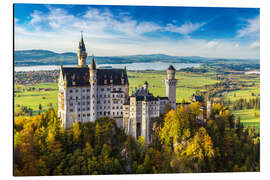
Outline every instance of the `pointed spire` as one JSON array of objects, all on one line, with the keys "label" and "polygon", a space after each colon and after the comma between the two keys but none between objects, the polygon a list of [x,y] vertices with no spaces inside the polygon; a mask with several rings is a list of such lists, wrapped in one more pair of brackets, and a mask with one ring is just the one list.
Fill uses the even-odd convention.
[{"label": "pointed spire", "polygon": [[81,41],[79,43],[79,49],[83,50],[83,51],[87,50],[85,48],[85,44],[84,43],[82,31],[81,32]]},{"label": "pointed spire", "polygon": [[91,69],[95,70],[96,68],[96,64],[94,58],[94,54],[92,54],[92,60],[90,69]]}]

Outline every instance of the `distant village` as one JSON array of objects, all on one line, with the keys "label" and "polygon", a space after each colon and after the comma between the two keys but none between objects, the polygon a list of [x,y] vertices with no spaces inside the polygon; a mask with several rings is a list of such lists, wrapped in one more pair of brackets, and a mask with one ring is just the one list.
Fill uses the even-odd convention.
[{"label": "distant village", "polygon": [[20,72],[15,72],[14,75],[14,83],[17,84],[25,85],[26,84],[31,84],[33,85],[39,83],[55,82],[56,83],[58,78],[59,72],[59,70],[51,70],[49,71],[38,71]]}]

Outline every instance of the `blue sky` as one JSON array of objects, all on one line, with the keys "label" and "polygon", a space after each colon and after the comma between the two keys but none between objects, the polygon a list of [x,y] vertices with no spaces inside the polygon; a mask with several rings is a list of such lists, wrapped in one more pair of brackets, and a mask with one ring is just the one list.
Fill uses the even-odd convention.
[{"label": "blue sky", "polygon": [[15,50],[30,49],[45,49],[57,52],[76,52],[80,35],[80,31],[83,31],[87,51],[89,55],[93,53],[97,56],[131,55],[140,54],[148,54],[161,53],[170,55],[185,56],[197,56],[227,58],[259,58],[260,54],[260,10],[257,8],[225,8],[191,7],[123,6],[64,5],[21,4],[20,4],[14,4],[14,10]]}]

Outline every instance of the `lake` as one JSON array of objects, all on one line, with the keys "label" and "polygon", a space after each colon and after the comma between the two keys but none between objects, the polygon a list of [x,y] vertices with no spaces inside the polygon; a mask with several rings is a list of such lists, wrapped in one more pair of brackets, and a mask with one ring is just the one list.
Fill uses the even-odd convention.
[{"label": "lake", "polygon": [[[156,63],[150,62],[152,63],[139,63],[119,64],[103,64],[97,65],[98,68],[101,67],[123,68],[126,67],[128,71],[129,70],[165,70],[171,65],[173,65],[177,70],[189,67],[198,67],[201,65],[197,63],[173,63],[155,62]],[[46,65],[44,66],[15,66],[14,68],[15,72],[19,72],[36,71],[41,71],[56,70],[60,69],[60,66],[54,65]],[[75,65],[64,65],[64,67],[73,67],[77,65]]]}]

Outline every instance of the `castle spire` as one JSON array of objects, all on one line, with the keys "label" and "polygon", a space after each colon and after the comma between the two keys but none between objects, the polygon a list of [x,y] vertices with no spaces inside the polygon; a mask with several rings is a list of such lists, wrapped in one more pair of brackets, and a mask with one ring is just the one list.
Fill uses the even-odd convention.
[{"label": "castle spire", "polygon": [[77,55],[78,57],[78,67],[87,67],[86,62],[87,55],[85,46],[83,38],[82,31],[81,32],[81,39],[79,43],[78,51]]},{"label": "castle spire", "polygon": [[96,69],[96,64],[94,58],[94,54],[92,54],[92,58],[91,67],[90,68],[94,70]]},{"label": "castle spire", "polygon": [[83,50],[84,52],[86,50],[83,38],[82,30],[81,32],[81,39],[79,43],[79,49]]}]

